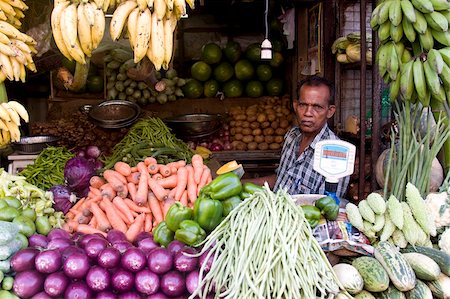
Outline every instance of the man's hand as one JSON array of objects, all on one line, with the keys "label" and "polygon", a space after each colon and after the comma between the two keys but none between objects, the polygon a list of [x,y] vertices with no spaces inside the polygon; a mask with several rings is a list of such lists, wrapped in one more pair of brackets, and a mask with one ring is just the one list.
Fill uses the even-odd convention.
[{"label": "man's hand", "polygon": [[268,183],[270,188],[273,189],[274,186],[276,181],[276,176],[275,174],[267,176],[243,179],[241,180],[243,184],[244,183],[249,182],[262,186],[267,182]]}]

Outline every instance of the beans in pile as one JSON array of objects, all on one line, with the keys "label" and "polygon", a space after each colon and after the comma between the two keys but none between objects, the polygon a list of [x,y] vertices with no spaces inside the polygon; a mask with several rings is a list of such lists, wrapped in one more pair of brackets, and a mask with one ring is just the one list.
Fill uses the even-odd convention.
[{"label": "beans in pile", "polygon": [[282,98],[274,97],[253,105],[247,107],[237,106],[230,109],[229,114],[231,119],[229,123],[232,143],[232,148],[236,150],[280,150],[284,139],[284,135],[291,126],[293,116],[289,108],[290,99],[287,95]]},{"label": "beans in pile", "polygon": [[64,118],[35,123],[30,128],[32,135],[51,135],[59,137],[58,146],[62,146],[70,149],[72,148],[83,147],[91,145],[96,145],[105,154],[110,153],[115,144],[117,144],[125,135],[128,131],[128,128],[114,129],[106,129],[96,126],[85,113],[80,112],[76,112]]}]

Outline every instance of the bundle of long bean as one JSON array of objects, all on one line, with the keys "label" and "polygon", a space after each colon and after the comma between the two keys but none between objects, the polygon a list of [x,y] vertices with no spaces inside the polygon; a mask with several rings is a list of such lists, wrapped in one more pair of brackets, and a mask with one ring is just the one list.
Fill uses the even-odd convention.
[{"label": "bundle of long bean", "polygon": [[44,190],[48,190],[55,185],[59,185],[64,183],[64,168],[67,161],[75,156],[74,154],[64,147],[48,147],[43,150],[40,153],[33,163],[26,166],[19,174],[25,177],[27,182],[32,184]]},{"label": "bundle of long bean", "polygon": [[330,264],[320,246],[314,238],[300,206],[296,205],[292,198],[283,190],[274,193],[266,186],[263,191],[258,191],[233,210],[206,239],[201,254],[207,252],[207,258],[215,257],[209,272],[205,273],[205,264],[201,267],[198,288],[190,298],[206,298],[207,294],[216,289],[215,298],[327,298],[339,293],[343,289],[334,273]]},{"label": "bundle of long bean", "polygon": [[151,156],[156,158],[158,163],[165,164],[175,161],[181,160],[185,160],[189,163],[193,153],[186,143],[176,137],[161,119],[150,117],[141,119],[131,127],[129,131],[121,141],[115,145],[110,156],[106,157],[104,169],[111,169],[117,161],[122,161],[134,166],[139,162],[144,160],[145,157]]}]

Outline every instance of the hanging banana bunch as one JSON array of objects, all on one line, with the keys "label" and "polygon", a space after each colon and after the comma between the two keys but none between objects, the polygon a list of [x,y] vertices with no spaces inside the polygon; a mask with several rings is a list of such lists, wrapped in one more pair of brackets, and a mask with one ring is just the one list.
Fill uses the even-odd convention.
[{"label": "hanging banana bunch", "polygon": [[134,62],[137,63],[146,57],[152,62],[156,70],[160,70],[162,68],[167,70],[173,55],[173,37],[177,22],[186,12],[186,3],[194,10],[194,0],[126,0],[119,5],[115,10],[110,25],[110,35],[113,40],[118,40],[123,33],[125,27],[129,39],[130,45],[134,52]]}]

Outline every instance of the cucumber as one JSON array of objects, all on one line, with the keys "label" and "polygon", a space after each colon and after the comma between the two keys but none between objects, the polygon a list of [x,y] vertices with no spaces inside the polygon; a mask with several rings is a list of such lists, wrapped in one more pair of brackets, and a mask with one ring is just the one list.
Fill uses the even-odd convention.
[{"label": "cucumber", "polygon": [[423,280],[429,281],[436,280],[441,272],[438,264],[434,260],[427,256],[423,254],[414,252],[404,253],[402,254],[411,266],[415,273],[417,278]]},{"label": "cucumber", "polygon": [[405,294],[397,289],[391,284],[388,288],[388,289],[382,292],[376,293],[374,294],[376,299],[406,299],[406,298]]},{"label": "cucumber", "polygon": [[365,290],[362,290],[362,291],[353,297],[356,299],[376,299],[376,297],[371,293]]},{"label": "cucumber", "polygon": [[439,265],[441,272],[448,276],[450,276],[450,255],[440,250],[429,247],[417,246],[411,247],[413,246],[407,246],[406,248],[401,251],[404,252],[416,252],[421,253],[431,258],[432,259]]},{"label": "cucumber", "polygon": [[406,293],[406,298],[409,299],[433,299],[433,297],[432,293],[430,289],[425,283],[420,280],[416,280],[416,286],[411,290],[407,292]]},{"label": "cucumber", "polygon": [[434,297],[434,298],[441,299],[446,299],[450,298],[450,277],[446,276],[445,274],[441,273],[438,278],[437,280],[433,281],[426,282],[427,285],[431,291]]},{"label": "cucumber", "polygon": [[364,283],[364,289],[371,292],[381,292],[387,289],[389,285],[389,278],[388,274],[381,264],[378,260],[372,257],[366,256],[356,258],[352,263],[352,264],[358,271],[361,275],[363,279]]},{"label": "cucumber", "polygon": [[380,241],[375,247],[374,254],[375,258],[379,261],[388,274],[390,279],[396,288],[401,291],[408,291],[414,288],[416,283],[416,277],[414,272],[411,266],[399,251],[394,245],[386,241]]}]

